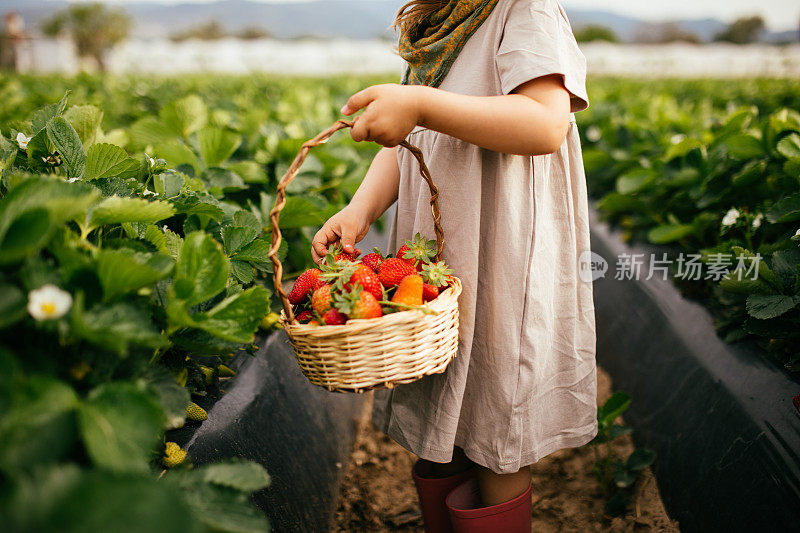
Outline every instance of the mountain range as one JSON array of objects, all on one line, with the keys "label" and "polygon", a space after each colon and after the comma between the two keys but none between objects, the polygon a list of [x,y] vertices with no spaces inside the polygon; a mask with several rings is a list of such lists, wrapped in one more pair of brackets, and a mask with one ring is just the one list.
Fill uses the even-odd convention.
[{"label": "mountain range", "polygon": [[[247,28],[262,28],[277,38],[296,38],[310,36],[325,38],[344,37],[358,39],[393,38],[393,33],[388,27],[403,0],[312,0],[305,2],[276,2],[266,3],[243,0],[222,0],[211,3],[193,3],[165,4],[149,2],[124,3],[124,7],[135,20],[133,36],[147,38],[171,35],[210,21],[217,21],[226,31],[237,32]],[[566,10],[574,29],[591,24],[611,28],[624,42],[632,40],[645,23],[641,20],[602,10]],[[19,11],[30,29],[36,30],[42,20],[66,6],[65,0],[3,0],[4,9]],[[710,41],[714,35],[728,25],[718,19],[673,20],[682,31],[697,35],[703,41]],[[765,33],[764,40],[771,42],[797,40],[797,32]]]}]

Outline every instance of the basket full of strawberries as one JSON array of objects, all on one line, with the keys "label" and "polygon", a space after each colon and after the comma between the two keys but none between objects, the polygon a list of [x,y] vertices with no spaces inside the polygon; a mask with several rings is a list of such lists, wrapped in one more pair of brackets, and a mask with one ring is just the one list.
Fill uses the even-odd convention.
[{"label": "basket full of strawberries", "polygon": [[436,240],[428,240],[419,233],[405,242],[394,255],[384,255],[377,249],[361,257],[349,256],[337,246],[332,246],[317,268],[308,269],[298,277],[288,295],[281,286],[282,266],[276,255],[280,244],[279,213],[285,203],[285,188],[297,173],[309,149],[325,142],[334,132],[351,125],[348,121],[340,121],[305,144],[292,165],[279,183],[275,206],[270,214],[273,227],[273,238],[270,253],[276,290],[283,303],[281,321],[303,372],[310,381],[331,391],[357,392],[415,381],[426,375],[443,372],[457,352],[459,311],[458,298],[462,290],[461,282],[442,259],[443,234],[439,221],[438,192],[419,150],[406,142],[401,143],[418,159],[421,174],[429,185]]}]

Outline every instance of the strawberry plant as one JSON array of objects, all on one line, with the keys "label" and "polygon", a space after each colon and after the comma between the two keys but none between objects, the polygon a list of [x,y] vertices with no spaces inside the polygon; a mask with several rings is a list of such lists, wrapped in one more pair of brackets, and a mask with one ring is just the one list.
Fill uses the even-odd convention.
[{"label": "strawberry plant", "polygon": [[[800,371],[800,234],[800,120],[796,81],[745,80],[734,83],[708,81],[686,82],[663,82],[647,87],[636,81],[620,81],[617,85],[601,84],[595,90],[593,107],[583,116],[582,129],[587,179],[591,194],[598,198],[596,206],[607,219],[621,227],[624,239],[651,242],[669,255],[675,281],[686,295],[703,301],[713,313],[720,333],[728,342],[750,339],[762,347],[789,371]],[[700,276],[688,276],[678,268],[680,255],[695,254],[705,267]],[[728,275],[712,276],[723,260]],[[756,282],[744,273],[758,271]]]}]

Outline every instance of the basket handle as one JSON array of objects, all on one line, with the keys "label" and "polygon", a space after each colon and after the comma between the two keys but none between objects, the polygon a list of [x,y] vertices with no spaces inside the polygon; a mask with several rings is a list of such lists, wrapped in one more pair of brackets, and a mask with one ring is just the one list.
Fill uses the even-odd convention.
[{"label": "basket handle", "polygon": [[[297,175],[310,149],[325,143],[335,132],[345,128],[351,128],[355,124],[351,121],[339,120],[330,127],[304,143],[290,167],[278,183],[275,203],[270,213],[270,217],[272,228],[272,243],[268,254],[273,264],[273,276],[275,289],[281,299],[287,318],[291,324],[296,320],[287,296],[282,286],[282,273],[283,268],[277,254],[282,238],[279,226],[279,216],[286,203],[285,189]],[[441,261],[444,242],[444,236],[440,221],[441,215],[438,203],[439,190],[432,180],[430,173],[424,161],[421,150],[404,140],[399,144],[411,152],[418,162],[421,176],[428,184],[431,195],[431,205],[437,244],[435,261]]]}]

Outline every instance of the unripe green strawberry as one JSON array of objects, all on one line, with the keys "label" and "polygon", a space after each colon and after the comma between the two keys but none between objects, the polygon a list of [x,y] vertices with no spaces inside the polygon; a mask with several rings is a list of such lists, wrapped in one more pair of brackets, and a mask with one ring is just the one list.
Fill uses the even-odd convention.
[{"label": "unripe green strawberry", "polygon": [[186,414],[189,419],[197,421],[203,421],[207,419],[207,412],[201,407],[194,402],[190,402],[186,410]]},{"label": "unripe green strawberry", "polygon": [[218,376],[223,377],[232,377],[236,375],[235,371],[234,371],[225,365],[221,364],[217,367]]},{"label": "unripe green strawberry", "polygon": [[200,368],[204,376],[205,380],[205,384],[208,385],[212,384],[214,377],[214,369],[200,364]]},{"label": "unripe green strawberry", "polygon": [[187,458],[187,452],[181,448],[176,442],[167,442],[165,448],[165,454],[162,458],[162,464],[168,468],[172,468],[182,463]]},{"label": "unripe green strawberry", "polygon": [[280,322],[280,315],[274,312],[270,312],[264,317],[262,319],[260,323],[260,328],[265,330],[281,329]]}]

